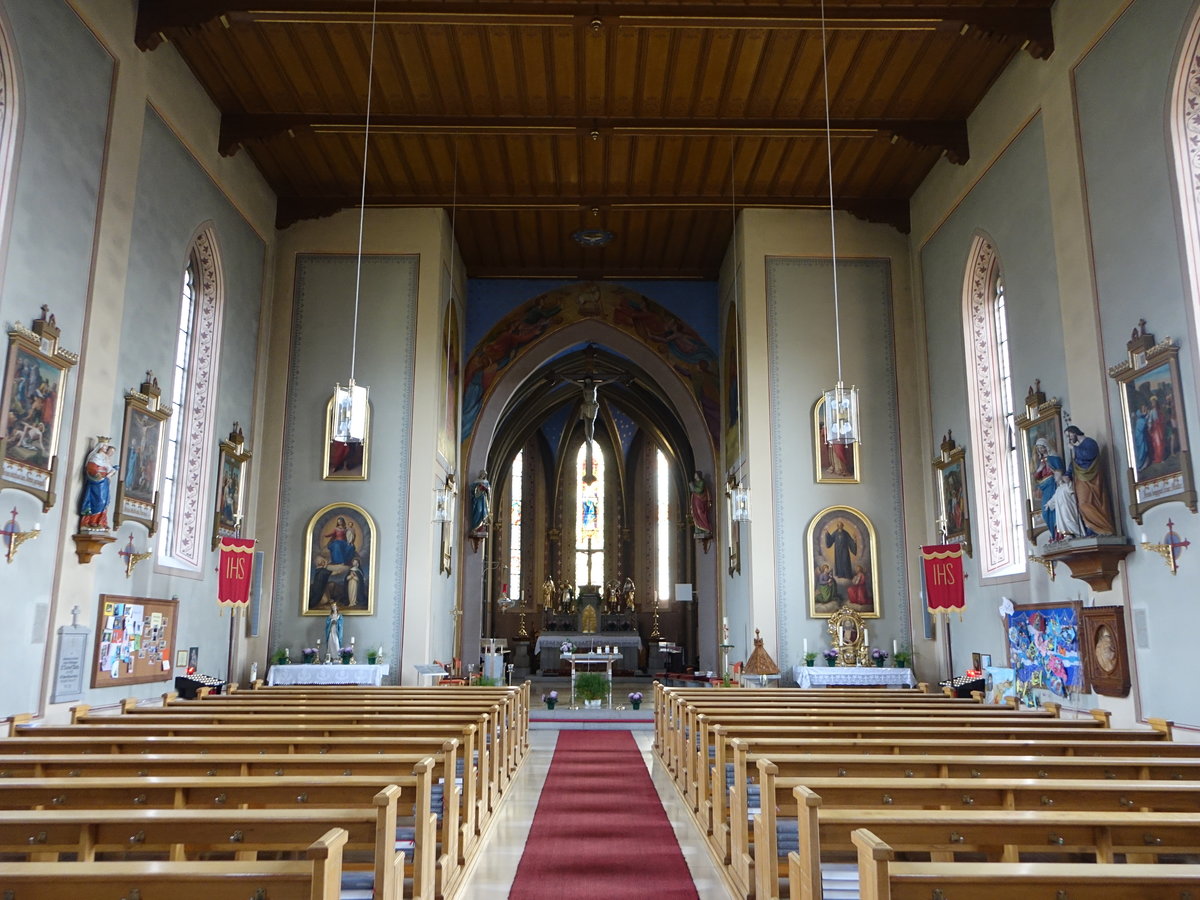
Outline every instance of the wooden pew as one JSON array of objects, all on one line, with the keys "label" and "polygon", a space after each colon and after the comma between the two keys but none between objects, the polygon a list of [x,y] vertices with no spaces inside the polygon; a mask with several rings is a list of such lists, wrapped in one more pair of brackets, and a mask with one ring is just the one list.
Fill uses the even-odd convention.
[{"label": "wooden pew", "polygon": [[[310,844],[331,828],[343,828],[348,834],[342,853],[368,851],[372,859],[372,887],[377,900],[400,900],[404,875],[404,854],[397,852],[397,805],[402,789],[391,784],[373,797],[373,807],[169,810],[136,808],[74,810],[0,811],[0,854],[29,856],[27,861],[62,862],[65,855],[78,862],[95,862],[102,856],[135,854],[138,860],[152,853],[171,860],[195,859],[198,854],[235,854],[236,860],[256,860],[261,852],[293,851]],[[343,870],[351,868],[343,857]]]},{"label": "wooden pew", "polygon": [[266,808],[303,809],[372,806],[378,793],[393,782],[412,798],[412,823],[415,845],[413,866],[414,898],[431,898],[456,884],[462,873],[449,814],[444,817],[441,829],[432,806],[434,759],[428,758],[415,766],[411,776],[340,776],[317,781],[305,776],[239,777],[146,777],[130,779],[73,777],[61,778],[0,778],[0,810],[188,809],[245,810]]},{"label": "wooden pew", "polygon": [[[1113,863],[1117,856],[1142,858],[1147,854],[1194,854],[1200,845],[1200,815],[1183,813],[1105,813],[1051,810],[999,811],[967,810],[821,809],[821,797],[806,788],[795,788],[799,811],[797,849],[788,853],[787,873],[791,900],[820,900],[822,893],[821,863],[823,856],[853,852],[852,831],[865,827],[900,853],[928,852],[936,862],[959,852],[987,856],[990,861],[1019,862],[1021,853],[1091,854],[1098,863]],[[780,891],[774,868],[763,859],[760,865],[756,859],[756,900],[779,900]]]},{"label": "wooden pew", "polygon": [[15,900],[62,900],[66,897],[84,896],[91,900],[124,900],[133,896],[170,897],[174,900],[246,900],[247,896],[268,897],[272,900],[339,900],[342,869],[342,849],[348,837],[344,829],[332,828],[307,849],[307,860],[292,862],[196,862],[192,861],[144,862],[83,862],[67,864],[56,862],[0,862],[0,883]]},{"label": "wooden pew", "polygon": [[1074,900],[1177,900],[1200,891],[1200,866],[1084,863],[895,863],[893,849],[869,831],[860,828],[853,833],[853,842],[857,848],[862,900],[927,900],[931,897],[985,897],[989,900],[1036,900],[1040,898],[1062,897]]}]

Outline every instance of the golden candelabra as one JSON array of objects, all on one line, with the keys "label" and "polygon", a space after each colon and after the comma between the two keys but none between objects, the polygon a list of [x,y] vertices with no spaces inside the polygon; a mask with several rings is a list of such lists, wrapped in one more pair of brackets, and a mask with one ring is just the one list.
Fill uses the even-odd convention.
[{"label": "golden candelabra", "polygon": [[14,507],[10,521],[1,532],[7,540],[6,561],[11,564],[20,546],[27,541],[40,536],[40,524],[35,524],[32,530],[25,531],[19,530],[19,526],[16,520],[17,511]]},{"label": "golden candelabra", "polygon": [[650,635],[650,640],[660,640],[662,636],[660,628],[659,613],[659,609],[656,601],[653,610],[652,629]]}]

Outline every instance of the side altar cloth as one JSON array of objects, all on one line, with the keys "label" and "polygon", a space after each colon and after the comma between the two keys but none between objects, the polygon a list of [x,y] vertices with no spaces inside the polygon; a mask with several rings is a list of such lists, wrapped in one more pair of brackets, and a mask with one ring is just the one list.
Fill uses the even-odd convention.
[{"label": "side altar cloth", "polygon": [[916,681],[911,668],[867,666],[849,666],[817,667],[798,665],[793,667],[793,674],[798,687],[805,688],[836,686],[895,686],[916,687]]},{"label": "side altar cloth", "polygon": [[267,681],[268,685],[307,685],[340,684],[379,686],[389,671],[389,663],[374,665],[306,664],[272,665],[268,671]]}]

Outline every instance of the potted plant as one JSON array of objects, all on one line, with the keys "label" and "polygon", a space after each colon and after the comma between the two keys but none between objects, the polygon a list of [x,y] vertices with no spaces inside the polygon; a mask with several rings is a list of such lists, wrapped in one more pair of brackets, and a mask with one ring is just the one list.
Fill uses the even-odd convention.
[{"label": "potted plant", "polygon": [[382,646],[378,648],[372,648],[367,651],[367,660],[368,664],[375,665],[380,662],[383,656]]},{"label": "potted plant", "polygon": [[906,668],[911,667],[912,659],[912,651],[907,649],[898,649],[894,655],[894,662],[897,667]]},{"label": "potted plant", "polygon": [[542,695],[542,700],[545,702],[548,709],[553,710],[556,705],[558,697],[557,691],[552,690]]},{"label": "potted plant", "polygon": [[831,648],[825,651],[823,655],[826,661],[826,666],[831,666],[835,665],[839,654],[837,649]]},{"label": "potted plant", "polygon": [[876,648],[871,651],[871,658],[873,659],[875,666],[882,667],[889,656],[887,652],[878,648]]},{"label": "potted plant", "polygon": [[643,693],[635,691],[628,694],[628,698],[633,709],[636,710],[640,709],[640,706],[643,699]]},{"label": "potted plant", "polygon": [[343,647],[340,652],[341,660],[342,664],[349,665],[354,663],[354,647]]},{"label": "potted plant", "polygon": [[596,672],[582,672],[575,677],[574,687],[575,695],[584,701],[584,706],[599,707],[602,699],[606,697],[608,692],[608,682],[606,677]]},{"label": "potted plant", "polygon": [[318,649],[315,647],[305,647],[302,651],[302,662],[305,664],[313,664],[316,660]]},{"label": "potted plant", "polygon": [[807,652],[805,655],[805,664],[810,667],[814,666],[818,654],[815,652]]},{"label": "potted plant", "polygon": [[285,665],[290,663],[290,653],[289,648],[284,647],[276,650],[272,657],[273,664],[280,665]]}]

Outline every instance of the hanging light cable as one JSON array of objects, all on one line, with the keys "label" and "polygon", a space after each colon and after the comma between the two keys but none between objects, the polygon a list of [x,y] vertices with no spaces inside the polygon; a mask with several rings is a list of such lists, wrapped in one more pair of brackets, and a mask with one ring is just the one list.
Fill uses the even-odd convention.
[{"label": "hanging light cable", "polygon": [[860,440],[858,391],[856,387],[845,388],[842,375],[842,359],[840,337],[840,313],[837,258],[836,224],[835,219],[829,84],[825,8],[825,2],[820,0],[822,65],[829,196],[829,210],[831,241],[831,264],[833,275],[833,298],[835,321],[835,337],[837,380],[834,388],[824,392],[824,419],[827,441],[832,444],[852,444]]},{"label": "hanging light cable", "polygon": [[[735,160],[735,148],[734,137],[730,135],[730,179],[731,185],[732,253],[733,308],[737,317],[738,303],[738,264]],[[739,477],[735,482],[731,474],[728,489],[731,505],[731,515],[734,522],[751,522],[750,505],[750,490]],[[734,373],[728,373],[727,380],[738,386],[739,394],[741,381]],[[736,351],[734,355],[735,360],[741,357]],[[727,335],[726,340],[733,339]],[[739,395],[737,402],[741,403]]]},{"label": "hanging light cable", "polygon": [[372,8],[369,48],[363,152],[362,161],[359,220],[350,365],[350,376],[347,386],[335,384],[334,401],[334,440],[349,443],[360,443],[365,441],[368,403],[368,387],[357,384],[355,380],[358,323],[360,302],[363,240],[373,78],[376,30],[376,19],[378,0],[374,0]]}]

